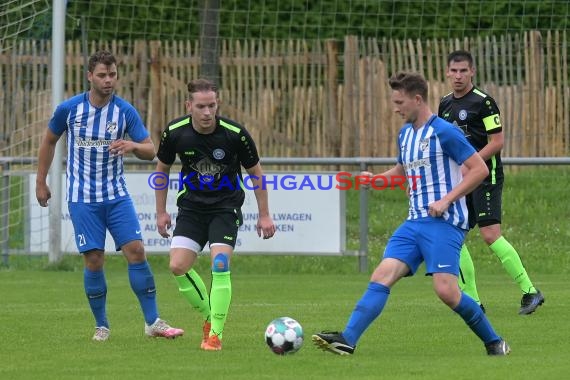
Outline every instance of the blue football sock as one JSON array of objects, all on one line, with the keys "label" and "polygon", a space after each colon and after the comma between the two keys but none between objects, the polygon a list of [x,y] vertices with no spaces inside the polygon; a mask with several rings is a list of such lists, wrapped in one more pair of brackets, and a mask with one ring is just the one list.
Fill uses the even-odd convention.
[{"label": "blue football sock", "polygon": [[490,323],[485,314],[477,303],[469,296],[462,292],[462,296],[460,302],[457,307],[453,310],[463,318],[466,323],[477,336],[486,344],[501,339],[496,333]]},{"label": "blue football sock", "polygon": [[366,329],[381,313],[386,303],[390,293],[390,288],[378,283],[370,282],[367,289],[361,298],[357,303],[342,334],[345,339],[350,345],[355,346],[361,336]]},{"label": "blue football sock", "polygon": [[99,271],[91,271],[87,268],[84,268],[84,288],[92,312],[96,322],[96,327],[105,327],[109,328],[109,325],[106,314],[106,299],[107,289],[105,277],[103,270]]},{"label": "blue football sock", "polygon": [[154,323],[158,317],[158,313],[156,301],[156,289],[153,275],[147,261],[135,264],[128,264],[128,271],[130,284],[133,291],[136,295],[139,301],[146,322],[149,326]]}]

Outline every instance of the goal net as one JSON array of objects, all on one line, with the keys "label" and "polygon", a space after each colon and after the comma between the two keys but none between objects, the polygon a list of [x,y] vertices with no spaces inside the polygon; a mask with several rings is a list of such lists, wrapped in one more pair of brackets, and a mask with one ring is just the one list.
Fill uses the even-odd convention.
[{"label": "goal net", "polygon": [[35,167],[30,158],[35,156],[40,137],[41,128],[46,125],[51,109],[47,60],[47,55],[42,57],[45,52],[46,40],[51,34],[50,1],[44,0],[4,0],[0,6],[0,195],[0,252],[5,263],[9,252],[20,251],[25,251],[26,233],[27,205],[30,194],[26,182],[25,174]]},{"label": "goal net", "polygon": [[[449,91],[445,76],[446,54],[455,49],[468,49],[476,56],[477,84],[491,92],[501,108],[506,140],[503,155],[515,157],[567,156],[570,142],[570,94],[569,59],[570,2],[566,0],[393,0],[277,0],[70,0],[66,2],[65,33],[65,97],[86,90],[86,57],[98,48],[110,48],[118,58],[120,78],[117,92],[137,107],[156,144],[167,121],[185,114],[186,82],[200,76],[211,76],[221,84],[221,113],[244,124],[256,140],[263,157],[394,157],[394,141],[402,121],[392,113],[386,79],[399,69],[423,72],[430,84],[430,102],[434,105]],[[47,226],[31,219],[30,205],[36,198],[27,175],[34,172],[38,146],[52,112],[50,59],[52,1],[42,0],[4,0],[0,6],[0,245],[1,253],[30,252],[30,236],[37,235],[45,243]]]}]

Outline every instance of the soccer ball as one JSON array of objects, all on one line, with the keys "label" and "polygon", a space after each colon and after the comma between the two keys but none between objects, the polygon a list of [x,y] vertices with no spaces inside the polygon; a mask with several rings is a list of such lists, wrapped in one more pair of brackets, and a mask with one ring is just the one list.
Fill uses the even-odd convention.
[{"label": "soccer ball", "polygon": [[303,333],[302,326],[296,320],[289,317],[280,317],[270,322],[265,331],[265,341],[273,353],[280,355],[293,354],[299,350],[303,343]]}]

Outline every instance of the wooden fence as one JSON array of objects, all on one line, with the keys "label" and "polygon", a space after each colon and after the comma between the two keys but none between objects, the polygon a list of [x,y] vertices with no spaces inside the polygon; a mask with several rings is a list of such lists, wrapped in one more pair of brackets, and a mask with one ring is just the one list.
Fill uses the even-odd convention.
[{"label": "wooden fence", "polygon": [[[262,156],[394,156],[396,152],[395,138],[403,121],[391,111],[388,78],[396,70],[412,70],[422,72],[429,81],[431,106],[436,112],[439,99],[450,91],[445,79],[446,56],[452,50],[460,48],[473,51],[476,61],[476,83],[495,97],[500,107],[505,128],[505,156],[568,156],[570,140],[570,116],[569,51],[567,31],[554,31],[543,34],[531,30],[523,34],[459,40],[426,40],[360,39],[349,35],[343,40],[223,41],[220,55],[221,73],[221,113],[244,124],[256,140]],[[139,110],[156,143],[162,130],[168,121],[185,113],[186,83],[199,74],[199,45],[193,41],[141,41],[90,42],[90,51],[103,47],[110,48],[119,58],[119,85],[117,93],[131,102]],[[50,42],[24,40],[0,56],[0,156],[35,156],[41,136],[52,112],[51,97]],[[65,91],[68,96],[85,90],[85,61],[79,40],[66,43]]]}]

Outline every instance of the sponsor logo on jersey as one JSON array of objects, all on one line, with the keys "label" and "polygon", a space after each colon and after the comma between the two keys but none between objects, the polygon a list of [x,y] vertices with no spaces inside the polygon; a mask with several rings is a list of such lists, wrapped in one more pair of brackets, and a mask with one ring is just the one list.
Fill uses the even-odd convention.
[{"label": "sponsor logo on jersey", "polygon": [[411,170],[416,170],[422,167],[431,167],[431,162],[430,164],[429,158],[424,158],[416,160],[415,160],[406,164],[407,163],[404,163],[404,167],[406,171]]},{"label": "sponsor logo on jersey", "polygon": [[75,138],[75,146],[80,147],[103,147],[111,145],[112,141],[114,140],[99,140],[87,139]]}]

